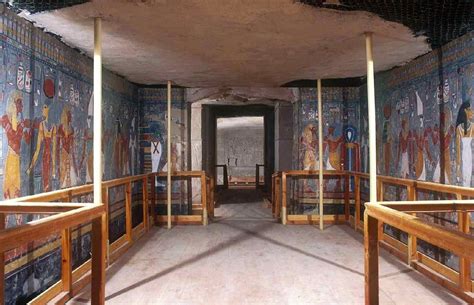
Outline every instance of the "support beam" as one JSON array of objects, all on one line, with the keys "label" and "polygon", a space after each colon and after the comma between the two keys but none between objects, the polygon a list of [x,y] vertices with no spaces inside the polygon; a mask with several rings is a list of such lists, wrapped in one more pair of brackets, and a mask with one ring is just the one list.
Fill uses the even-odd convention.
[{"label": "support beam", "polygon": [[[93,195],[95,204],[102,204],[102,25],[100,16],[94,19],[94,68],[93,72],[94,76],[93,91],[94,89],[93,132]],[[107,218],[105,214],[92,222],[92,265],[91,272],[92,276],[91,283],[91,303],[97,305],[105,303],[105,273],[106,241],[106,222]]]},{"label": "support beam", "polygon": [[377,186],[376,177],[377,173],[376,166],[376,130],[375,99],[374,76],[374,63],[373,58],[372,37],[372,33],[366,31],[365,35],[366,43],[367,67],[367,91],[368,101],[369,135],[369,162],[370,166],[369,169],[370,179],[369,183],[370,187],[370,202],[374,204],[377,200],[377,191],[376,184]]},{"label": "support beam", "polygon": [[94,20],[94,52],[93,75],[93,91],[94,97],[93,120],[93,179],[94,201],[95,204],[102,204],[102,31],[101,18],[97,16]]},{"label": "support beam", "polygon": [[171,229],[171,200],[172,202],[171,193],[172,184],[171,181],[171,172],[172,168],[171,159],[171,106],[171,81],[168,81],[167,86],[167,225],[168,229]]},{"label": "support beam", "polygon": [[378,258],[379,254],[378,235],[379,226],[378,221],[376,218],[369,216],[367,212],[364,213],[364,233],[365,267],[365,305],[379,305],[379,267]]},{"label": "support beam", "polygon": [[323,128],[322,119],[323,115],[322,108],[322,88],[321,79],[317,79],[318,107],[318,133],[319,163],[319,217],[319,222],[320,230],[324,230],[324,210],[323,212],[324,205],[323,201],[324,199],[323,166]]}]

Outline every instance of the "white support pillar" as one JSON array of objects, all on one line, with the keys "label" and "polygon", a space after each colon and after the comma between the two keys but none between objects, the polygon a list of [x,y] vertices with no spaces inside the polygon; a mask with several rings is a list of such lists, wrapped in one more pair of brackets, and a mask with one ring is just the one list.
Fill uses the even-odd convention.
[{"label": "white support pillar", "polygon": [[319,159],[319,218],[320,216],[319,222],[320,230],[324,230],[324,214],[323,207],[324,203],[323,202],[324,198],[323,167],[323,126],[322,119],[323,121],[322,102],[322,88],[321,79],[317,79],[318,109],[318,137]]},{"label": "white support pillar", "polygon": [[374,77],[374,63],[373,59],[372,38],[372,32],[366,32],[365,35],[366,44],[367,66],[368,111],[369,139],[369,173],[370,179],[369,183],[370,187],[370,202],[374,204],[377,200],[377,187],[376,150],[376,129],[375,100]]},{"label": "white support pillar", "polygon": [[93,73],[93,92],[94,96],[93,119],[93,195],[95,204],[102,204],[102,133],[102,44],[102,31],[101,18],[97,16],[94,20],[94,50]]},{"label": "white support pillar", "polygon": [[171,160],[171,103],[171,81],[168,81],[167,86],[167,223],[168,229],[171,229],[171,211],[172,205],[171,207],[172,200],[171,195],[172,197],[171,187],[172,189],[171,174],[172,167]]}]

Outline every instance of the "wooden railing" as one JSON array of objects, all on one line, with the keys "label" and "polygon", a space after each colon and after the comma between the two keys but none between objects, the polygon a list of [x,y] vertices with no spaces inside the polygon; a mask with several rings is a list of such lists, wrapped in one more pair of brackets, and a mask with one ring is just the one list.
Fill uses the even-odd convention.
[{"label": "wooden railing", "polygon": [[[471,276],[471,260],[467,257],[459,256],[459,272],[428,256],[418,250],[418,241],[416,236],[407,231],[408,239],[406,244],[384,232],[383,219],[378,221],[378,239],[381,245],[402,260],[447,288],[462,298],[466,299],[467,293],[474,291],[474,283]],[[429,193],[441,198],[446,197],[453,200],[474,199],[474,188],[456,186],[384,176],[377,176],[377,197],[379,202],[383,202],[388,187],[396,187],[401,192],[406,192],[407,202],[401,201],[396,204],[408,204],[419,199],[419,193]],[[362,183],[369,180],[369,175],[365,173],[345,171],[324,171],[324,177],[331,178],[338,176],[345,180],[344,197],[344,223],[351,224],[355,229],[363,232],[365,223],[361,219],[364,212],[364,202],[368,201],[368,194],[363,193]],[[273,174],[272,179],[273,190],[272,195],[272,210],[275,218],[280,218],[282,223],[313,223],[319,220],[319,215],[287,215],[287,181],[288,177],[294,178],[317,179],[318,171],[288,171]],[[463,234],[469,234],[471,230],[469,211],[457,211],[457,231]],[[335,215],[325,215],[324,221],[340,222]],[[415,205],[428,204],[434,201],[417,201]],[[437,199],[437,204],[444,203]],[[423,211],[422,206],[419,211]],[[351,184],[351,188],[347,187]],[[415,210],[412,214],[416,214]]]},{"label": "wooden railing", "polygon": [[[10,236],[17,236],[20,243],[16,243],[14,247],[42,237],[43,231],[38,234],[34,231],[30,231],[32,227],[39,228],[45,232],[46,236],[60,233],[61,239],[63,265],[62,269],[61,280],[53,285],[30,302],[30,304],[43,304],[52,300],[57,301],[65,301],[75,295],[91,281],[91,266],[92,268],[92,280],[94,280],[94,257],[74,270],[71,270],[71,227],[93,220],[103,214],[103,236],[107,264],[112,263],[134,244],[133,243],[149,230],[151,224],[157,224],[166,222],[166,216],[159,216],[156,212],[157,199],[156,186],[156,178],[166,177],[167,172],[159,172],[120,178],[102,182],[103,205],[98,206],[90,204],[75,203],[71,202],[78,197],[93,194],[93,185],[86,185],[18,198],[0,203],[0,229],[4,228],[6,213],[48,214],[60,213],[19,227],[0,231],[0,254],[11,248],[4,240]],[[201,182],[201,197],[202,213],[198,215],[171,215],[172,222],[180,224],[207,224],[208,216],[213,217],[214,211],[214,179],[209,177],[202,171],[183,171],[172,173],[172,179],[186,179],[199,178]],[[125,234],[109,245],[109,225],[110,220],[109,201],[110,189],[122,187],[125,200]],[[132,220],[133,197],[132,188],[133,183],[141,183],[141,203],[143,207],[143,218],[142,222],[133,227]],[[2,299],[5,268],[3,255],[0,259],[0,289]],[[98,235],[94,231],[96,226],[92,221],[92,234]],[[46,203],[51,201],[59,201],[60,203]],[[72,212],[77,218],[69,217]],[[33,236],[28,232],[35,232]]]},{"label": "wooden railing", "polygon": [[381,227],[379,223],[384,223],[397,228],[407,233],[414,239],[419,238],[433,245],[451,252],[460,257],[462,264],[460,265],[459,282],[455,286],[435,274],[430,270],[420,265],[416,255],[417,249],[409,246],[408,263],[449,289],[470,304],[474,303],[474,298],[466,292],[472,291],[472,282],[470,273],[471,263],[474,259],[474,237],[466,232],[454,231],[438,225],[431,224],[413,215],[406,213],[435,212],[455,212],[467,216],[474,211],[474,200],[468,201],[440,201],[406,202],[389,202],[367,203],[364,215],[364,238],[365,260],[365,286],[366,304],[374,305],[379,303],[378,271],[379,239]]},{"label": "wooden railing", "polygon": [[103,304],[105,299],[105,268],[106,246],[106,222],[105,205],[99,204],[40,203],[28,202],[20,204],[12,203],[5,203],[0,205],[0,228],[4,228],[5,222],[5,214],[53,214],[17,227],[0,230],[0,304],[4,304],[4,272],[5,268],[4,261],[4,253],[30,242],[57,234],[61,234],[62,242],[62,254],[61,279],[55,286],[53,292],[46,298],[43,293],[38,299],[37,304],[43,304],[62,292],[61,298],[66,301],[72,292],[74,278],[79,271],[74,274],[72,270],[72,253],[70,232],[73,227],[82,224],[92,222],[91,250],[92,254],[90,262],[91,277],[92,304]]}]

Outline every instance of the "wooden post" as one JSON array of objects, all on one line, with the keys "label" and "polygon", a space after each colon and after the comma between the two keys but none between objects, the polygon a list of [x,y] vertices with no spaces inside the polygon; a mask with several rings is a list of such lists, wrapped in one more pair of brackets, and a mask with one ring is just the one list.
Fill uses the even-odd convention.
[{"label": "wooden post", "polygon": [[105,230],[106,250],[106,260],[107,266],[110,262],[109,256],[110,258],[109,248],[110,244],[109,243],[109,188],[107,187],[103,187],[102,190],[102,201],[105,206]]},{"label": "wooden post", "polygon": [[259,166],[260,165],[256,164],[256,176],[255,181],[256,189],[260,188],[259,187],[259,177],[260,175],[259,170]]},{"label": "wooden post", "polygon": [[[384,182],[380,180],[379,181],[376,177],[376,181],[378,180],[377,187],[376,191],[377,201],[380,202],[384,201]],[[379,236],[379,240],[383,240],[384,230],[384,225],[382,221],[380,221],[378,222],[379,228],[378,232]]]},{"label": "wooden post", "polygon": [[370,202],[373,203],[377,202],[377,197],[376,188],[377,190],[376,181],[377,172],[376,167],[376,128],[375,99],[374,76],[374,66],[372,44],[372,33],[366,31],[365,35],[366,43],[367,71],[368,108],[369,130],[369,160],[370,168],[369,166],[370,184]]},{"label": "wooden post", "polygon": [[365,261],[365,305],[379,305],[379,297],[378,260],[379,251],[378,238],[378,233],[379,227],[377,218],[370,217],[365,211],[364,216],[364,239]]},{"label": "wooden post", "polygon": [[100,204],[102,199],[101,190],[102,192],[102,44],[102,33],[101,18],[97,16],[94,20],[94,51],[93,74],[93,91],[94,96],[93,119],[93,179],[94,201],[95,204]]},{"label": "wooden post", "polygon": [[283,172],[282,175],[282,183],[281,181],[282,187],[282,197],[281,218],[282,224],[285,225],[287,224],[287,176],[285,172]]},{"label": "wooden post", "polygon": [[149,211],[148,205],[149,207],[148,196],[148,178],[146,177],[142,179],[142,189],[143,209],[143,218],[144,230],[147,231],[149,230]]},{"label": "wooden post", "polygon": [[[465,257],[460,256],[459,259],[459,285],[462,290],[470,292],[472,291],[471,268],[471,260]],[[465,211],[459,211],[458,214],[458,227],[460,231],[464,233],[469,234],[470,230],[470,213]]]},{"label": "wooden post", "polygon": [[361,203],[361,199],[360,194],[361,196],[360,183],[360,177],[356,175],[354,178],[355,188],[355,212],[354,227],[356,231],[359,228],[360,224]]},{"label": "wooden post", "polygon": [[61,253],[62,258],[61,273],[61,279],[63,286],[63,291],[68,292],[70,297],[72,297],[71,292],[72,294],[72,260],[71,237],[71,229],[64,229],[61,233],[61,246],[62,244]]},{"label": "wooden post", "polygon": [[[5,259],[4,252],[0,250],[0,304],[4,304],[5,302],[4,298],[5,292]],[[5,228],[5,215],[4,213],[0,213],[0,231],[4,230]]]},{"label": "wooden post", "polygon": [[125,186],[125,206],[126,226],[126,233],[127,239],[130,243],[132,240],[132,202],[131,187],[131,183],[129,180]]},{"label": "wooden post", "polygon": [[168,81],[167,86],[167,225],[168,229],[171,229],[171,222],[172,202],[171,193],[172,189],[171,174],[172,169],[171,152],[171,114],[172,116],[171,109],[171,81]]},{"label": "wooden post", "polygon": [[150,184],[151,190],[151,211],[153,219],[153,224],[156,225],[157,225],[157,221],[156,204],[156,175],[152,173],[151,178]]},{"label": "wooden post", "polygon": [[91,275],[91,305],[101,305],[105,303],[105,258],[106,252],[105,241],[105,231],[106,223],[105,225],[106,218],[104,213],[102,216],[97,218],[92,221],[92,237],[91,246],[92,250]]},{"label": "wooden post", "polygon": [[211,184],[210,193],[210,208],[209,213],[211,217],[214,217],[215,198],[215,181],[214,177],[211,177],[210,184]]},{"label": "wooden post", "polygon": [[201,198],[202,212],[203,220],[202,218],[203,224],[204,226],[208,224],[207,202],[207,198],[206,177],[205,172],[202,172],[201,177]]},{"label": "wooden post", "polygon": [[344,186],[345,184],[344,196],[345,214],[345,221],[349,221],[350,211],[350,195],[349,191],[350,185],[349,187],[350,180],[349,175],[347,172],[344,176],[344,182],[345,180]]},{"label": "wooden post", "polygon": [[319,165],[318,163],[319,171],[319,224],[320,230],[324,230],[324,191],[323,160],[323,126],[322,119],[323,121],[322,102],[322,86],[321,79],[317,79],[318,109],[318,143]]},{"label": "wooden post", "polygon": [[[412,266],[413,261],[417,261],[417,238],[411,234],[408,234],[407,247],[407,265]],[[409,201],[416,201],[417,199],[416,193],[416,189],[414,186],[410,186],[408,187],[407,188],[407,196]],[[412,213],[412,214],[416,216],[416,213]]]}]

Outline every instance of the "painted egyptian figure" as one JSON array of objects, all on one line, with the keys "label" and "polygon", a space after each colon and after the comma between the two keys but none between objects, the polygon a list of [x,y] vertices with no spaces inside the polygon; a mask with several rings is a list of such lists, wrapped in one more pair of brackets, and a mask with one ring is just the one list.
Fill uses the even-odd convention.
[{"label": "painted egyptian figure", "polygon": [[446,182],[451,184],[452,173],[451,166],[451,157],[450,150],[451,140],[454,134],[454,128],[451,124],[452,120],[452,112],[447,108],[440,114],[440,118],[442,129],[436,124],[431,134],[432,141],[434,146],[441,145],[440,149],[443,154],[443,158],[439,158],[436,164],[433,176],[433,182],[441,182],[441,162],[443,162],[444,178]]},{"label": "painted egyptian figure", "polygon": [[42,120],[39,124],[38,131],[38,135],[36,147],[32,160],[27,172],[29,174],[34,167],[39,157],[40,152],[43,148],[42,161],[42,172],[43,191],[46,192],[51,190],[51,182],[50,177],[56,178],[56,159],[53,154],[56,150],[56,143],[57,145],[56,136],[56,126],[48,123],[50,107],[49,102],[45,102],[43,107]]},{"label": "painted egyptian figure", "polygon": [[303,164],[303,170],[314,170],[319,168],[318,161],[316,157],[315,150],[315,141],[314,137],[315,127],[311,124],[309,124],[304,128],[301,140],[302,146],[304,151]]},{"label": "painted egyptian figure", "polygon": [[65,106],[62,112],[61,117],[61,124],[58,129],[57,133],[59,142],[57,147],[60,147],[60,169],[59,175],[60,181],[60,187],[64,188],[77,185],[78,175],[76,163],[76,158],[74,148],[74,130],[71,125],[72,117],[71,111],[69,107]]},{"label": "painted egyptian figure", "polygon": [[472,144],[472,140],[474,136],[474,128],[472,122],[474,114],[469,100],[462,104],[459,110],[456,125],[456,160],[457,176],[461,181],[463,186],[470,187],[471,185],[473,165]]},{"label": "painted egyptian figure", "polygon": [[344,138],[342,135],[338,137],[335,136],[334,133],[335,130],[333,126],[328,127],[328,136],[325,137],[324,141],[329,151],[328,158],[326,166],[329,170],[342,170],[341,161],[341,150],[340,148],[342,143],[344,143]]},{"label": "painted egyptian figure", "polygon": [[388,175],[390,170],[391,156],[392,137],[391,133],[390,120],[392,110],[390,104],[386,104],[384,107],[383,111],[384,119],[382,133],[382,148],[383,152],[384,170],[384,174]]},{"label": "painted egyptian figure", "polygon": [[411,133],[408,128],[408,124],[405,118],[401,121],[402,129],[399,134],[399,145],[397,159],[397,165],[401,162],[400,169],[400,178],[408,178],[409,174],[409,156],[408,154],[411,137]]},{"label": "painted egyptian figure", "polygon": [[14,92],[10,98],[7,107],[7,113],[1,117],[1,125],[5,130],[8,142],[8,150],[5,164],[3,192],[4,192],[4,199],[9,199],[19,197],[21,189],[20,164],[20,155],[21,141],[24,136],[29,144],[31,136],[31,131],[26,133],[25,128],[30,127],[30,121],[22,119],[23,103],[21,92]]},{"label": "painted egyptian figure", "polygon": [[428,142],[428,135],[429,131],[424,129],[424,121],[423,108],[423,104],[418,92],[415,92],[417,101],[417,111],[419,122],[418,129],[413,132],[413,135],[416,147],[416,158],[414,161],[414,166],[415,178],[419,180],[426,180],[426,171],[425,156],[424,158],[425,150],[429,161],[433,162],[429,149]]}]

